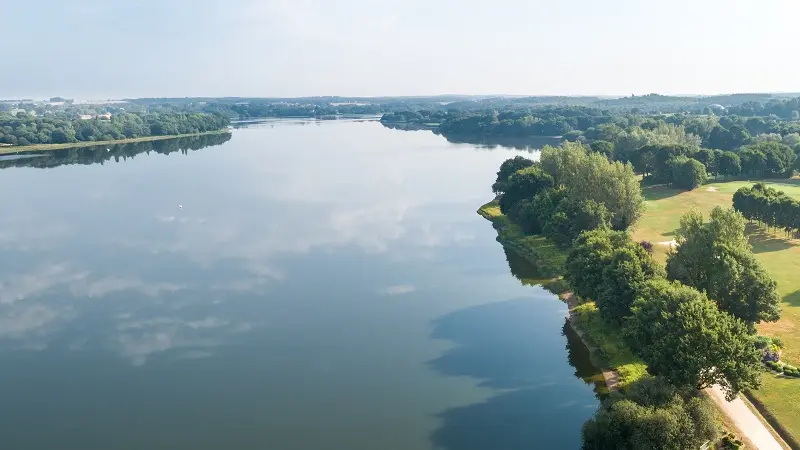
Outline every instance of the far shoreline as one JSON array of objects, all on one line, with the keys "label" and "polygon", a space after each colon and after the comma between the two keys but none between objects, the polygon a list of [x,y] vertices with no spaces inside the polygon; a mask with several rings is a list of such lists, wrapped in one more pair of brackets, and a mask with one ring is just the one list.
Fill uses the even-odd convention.
[{"label": "far shoreline", "polygon": [[148,142],[189,137],[228,133],[232,133],[230,129],[219,130],[196,133],[181,134],[173,135],[151,136],[113,140],[99,141],[83,141],[71,143],[57,144],[37,144],[21,146],[4,146],[0,147],[0,155],[23,153],[37,151],[50,151],[64,149],[109,145],[113,145],[144,142]]}]

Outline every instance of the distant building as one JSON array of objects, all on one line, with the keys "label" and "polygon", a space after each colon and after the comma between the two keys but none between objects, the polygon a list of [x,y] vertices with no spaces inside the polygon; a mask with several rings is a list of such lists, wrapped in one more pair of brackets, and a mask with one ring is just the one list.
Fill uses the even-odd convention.
[{"label": "distant building", "polygon": [[719,104],[712,104],[708,105],[708,107],[711,111],[716,112],[725,112],[726,110],[727,109],[723,106]]},{"label": "distant building", "polygon": [[111,118],[111,113],[106,113],[102,114],[99,114],[95,117],[98,119],[103,120],[110,120]]},{"label": "distant building", "polygon": [[86,114],[79,114],[78,117],[81,120],[89,120],[94,118],[94,116]]}]

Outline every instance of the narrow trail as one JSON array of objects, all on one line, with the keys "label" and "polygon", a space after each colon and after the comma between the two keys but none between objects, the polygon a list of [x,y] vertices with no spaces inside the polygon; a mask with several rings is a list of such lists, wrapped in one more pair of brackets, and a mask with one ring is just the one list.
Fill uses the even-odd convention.
[{"label": "narrow trail", "polygon": [[733,422],[742,434],[748,438],[758,450],[782,450],[784,449],[766,427],[749,407],[744,402],[741,398],[737,398],[731,402],[726,401],[724,394],[718,386],[706,389],[710,397],[718,406]]}]

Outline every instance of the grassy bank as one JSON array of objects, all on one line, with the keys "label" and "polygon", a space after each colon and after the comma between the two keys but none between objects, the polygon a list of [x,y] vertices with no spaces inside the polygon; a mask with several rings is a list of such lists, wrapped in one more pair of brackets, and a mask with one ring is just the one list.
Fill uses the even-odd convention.
[{"label": "grassy bank", "polygon": [[[782,359],[793,365],[800,365],[800,279],[800,241],[786,239],[784,235],[776,235],[756,226],[748,226],[748,236],[755,254],[778,284],[778,290],[783,300],[781,321],[759,325],[759,333],[780,337],[786,343]],[[733,181],[708,184],[688,193],[660,186],[642,187],[647,201],[647,210],[633,232],[634,240],[647,240],[653,242],[657,259],[664,263],[669,247],[667,242],[674,239],[680,215],[694,207],[707,215],[714,206],[731,207],[733,193],[742,186],[752,186],[753,181]],[[766,411],[765,415],[780,423],[783,432],[789,434],[794,442],[800,441],[800,380],[787,378],[769,373],[764,373],[762,388],[749,394],[762,410]],[[782,191],[795,198],[800,199],[800,179],[767,181],[767,185]]]},{"label": "grassy bank", "polygon": [[555,277],[561,274],[567,253],[548,239],[542,236],[525,236],[517,225],[512,222],[501,212],[497,201],[494,200],[480,207],[478,214],[491,221],[498,234],[497,240],[502,245],[532,264],[543,277],[548,278]]},{"label": "grassy bank", "polygon": [[597,357],[608,367],[615,368],[619,374],[619,386],[622,387],[638,380],[647,375],[647,365],[641,359],[637,358],[622,340],[619,329],[609,324],[600,317],[599,312],[594,302],[587,302],[577,306],[574,310],[578,319],[574,325],[580,328],[590,342],[591,347],[597,350]]},{"label": "grassy bank", "polygon": [[153,136],[102,141],[88,141],[60,144],[40,144],[21,146],[4,146],[0,147],[0,154],[6,154],[37,151],[49,151],[62,149],[88,147],[106,145],[112,145],[142,142],[156,141],[196,136],[215,134],[230,133],[227,129],[207,132],[174,135],[158,136]]},{"label": "grassy bank", "polygon": [[[517,225],[512,222],[501,212],[496,200],[483,205],[478,211],[479,214],[492,222],[498,233],[497,239],[503,246],[532,264],[541,275],[554,278],[544,284],[557,295],[567,290],[568,286],[560,279],[554,279],[562,274],[567,252],[557,246],[545,236],[525,236]],[[633,382],[646,375],[646,364],[634,356],[628,347],[622,341],[618,329],[608,324],[599,316],[599,312],[593,302],[586,302],[574,308],[576,320],[573,324],[588,341],[586,345],[594,350],[594,355],[603,366],[615,369],[619,372],[620,386]]]}]

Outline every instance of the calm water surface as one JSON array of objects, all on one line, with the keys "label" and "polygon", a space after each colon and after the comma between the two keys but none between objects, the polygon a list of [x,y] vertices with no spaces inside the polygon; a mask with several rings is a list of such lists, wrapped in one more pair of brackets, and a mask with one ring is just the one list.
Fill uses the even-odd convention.
[{"label": "calm water surface", "polygon": [[513,274],[492,227],[474,211],[492,195],[489,189],[500,161],[520,152],[450,143],[433,133],[390,130],[373,121],[276,121],[235,130],[231,139],[206,148],[165,154],[98,149],[88,158],[104,164],[59,164],[84,158],[77,153],[5,161],[0,176],[0,400],[0,449],[241,449],[454,450],[579,448],[579,428],[598,406],[592,387],[576,375],[586,375],[585,350],[565,329],[565,305],[539,287],[524,286]]}]

